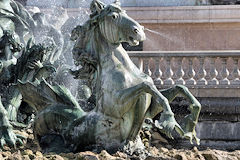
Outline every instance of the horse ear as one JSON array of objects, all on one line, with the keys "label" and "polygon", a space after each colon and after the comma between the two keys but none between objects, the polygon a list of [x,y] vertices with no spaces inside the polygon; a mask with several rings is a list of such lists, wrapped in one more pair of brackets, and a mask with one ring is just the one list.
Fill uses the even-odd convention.
[{"label": "horse ear", "polygon": [[93,14],[95,12],[99,13],[105,8],[105,4],[102,2],[98,0],[93,0],[90,6],[90,9]]},{"label": "horse ear", "polygon": [[115,4],[119,6],[121,5],[120,0],[115,0],[114,4]]}]

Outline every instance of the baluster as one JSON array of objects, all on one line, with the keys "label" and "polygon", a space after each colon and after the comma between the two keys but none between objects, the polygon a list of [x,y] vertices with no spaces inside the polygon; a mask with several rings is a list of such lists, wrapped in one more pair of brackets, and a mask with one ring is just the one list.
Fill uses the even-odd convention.
[{"label": "baluster", "polygon": [[155,60],[155,70],[153,76],[154,74],[154,83],[157,85],[163,85],[163,82],[161,78],[162,76],[162,72],[160,68],[160,59],[158,58],[156,59]]},{"label": "baluster", "polygon": [[219,82],[216,77],[218,76],[218,71],[216,70],[215,61],[216,63],[216,58],[210,58],[210,68],[211,66],[210,71],[210,78],[211,78],[208,82],[209,85],[218,85],[219,83]]},{"label": "baluster", "polygon": [[180,84],[184,85],[185,83],[185,82],[183,78],[184,74],[185,74],[183,70],[182,65],[183,58],[182,57],[178,57],[180,58],[177,58],[177,62],[178,68],[176,72],[176,76],[177,78],[175,82],[176,84]]},{"label": "baluster", "polygon": [[232,81],[230,81],[230,84],[235,85],[239,85],[240,83],[240,78],[239,80],[240,74],[240,73],[238,65],[238,58],[233,58],[234,66],[234,68],[232,72],[232,76],[234,77]]},{"label": "baluster", "polygon": [[[173,76],[171,78],[171,80],[172,78],[175,83],[178,78],[177,74],[178,66],[177,57],[173,57],[172,59],[171,57],[171,65],[172,63],[171,68],[173,72]],[[176,66],[177,67],[175,73],[173,69],[173,68]]]},{"label": "baluster", "polygon": [[[206,75],[205,78],[207,82],[208,85],[208,81],[212,80],[211,79],[211,75],[210,74],[211,68],[208,68],[208,69],[205,67]],[[207,63],[206,62],[208,62],[210,60],[210,64],[211,62],[210,58],[211,60],[211,58],[208,57],[207,59],[208,61],[206,61],[205,60],[205,66],[208,66],[207,65]],[[210,67],[211,67],[211,66],[210,65]]]},{"label": "baluster", "polygon": [[150,66],[149,60],[150,62],[150,58],[144,58],[143,63],[143,67],[144,73],[150,76],[152,75],[152,73],[150,69],[150,68],[149,64]]},{"label": "baluster", "polygon": [[138,58],[138,64],[137,65],[141,72],[142,70],[143,72],[143,59],[142,58]]},{"label": "baluster", "polygon": [[166,57],[166,66],[167,64],[165,74],[166,79],[164,81],[164,85],[173,85],[174,83],[173,78],[172,80],[173,72],[171,68],[171,59],[173,58],[169,57]]},{"label": "baluster", "polygon": [[200,63],[200,68],[198,72],[198,79],[197,84],[200,85],[206,85],[207,83],[206,78],[205,80],[206,72],[204,64],[204,57],[200,57],[199,61]]},{"label": "baluster", "polygon": [[219,82],[220,85],[229,85],[230,83],[229,79],[228,81],[229,72],[227,68],[227,59],[229,58],[222,58],[221,62],[222,61],[221,79]]},{"label": "baluster", "polygon": [[[231,85],[231,82],[234,78],[235,80],[234,74],[233,73],[235,68],[233,67],[235,67],[234,63],[234,59],[233,57],[231,62],[230,60],[230,63],[232,68],[231,72],[228,68],[229,74],[229,76],[227,77],[230,82]],[[232,59],[230,57],[227,59]]]},{"label": "baluster", "polygon": [[193,66],[193,58],[190,58],[188,59],[189,69],[187,74],[189,79],[187,81],[186,79],[186,84],[189,85],[196,85],[196,81],[194,80],[195,74],[195,72]]}]

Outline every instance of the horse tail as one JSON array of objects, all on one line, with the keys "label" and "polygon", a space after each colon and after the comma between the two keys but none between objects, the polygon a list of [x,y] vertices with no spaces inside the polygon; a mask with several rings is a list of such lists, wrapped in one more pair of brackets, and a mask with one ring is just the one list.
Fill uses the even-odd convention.
[{"label": "horse tail", "polygon": [[[77,119],[85,117],[86,113],[81,108],[68,90],[62,86],[56,85],[58,86],[52,86],[43,79],[39,84],[28,82],[24,83],[19,80],[18,87],[21,93],[24,101],[37,110],[37,114],[34,122],[33,129],[35,138],[38,140],[39,144],[44,150],[51,151],[59,151],[58,147],[63,149],[65,140],[64,134],[69,126]],[[58,140],[54,139],[58,137]]]},{"label": "horse tail", "polygon": [[58,85],[54,86],[51,86],[44,78],[40,83],[24,82],[18,80],[18,88],[22,94],[23,100],[24,101],[26,102],[38,112],[40,112],[46,108],[50,106],[59,105],[68,106],[69,110],[70,109],[76,108],[80,110],[84,113],[84,112],[81,108],[76,100],[69,90],[67,89],[63,86]]},{"label": "horse tail", "polygon": [[68,106],[64,105],[52,105],[54,106],[50,106],[47,108],[38,113],[35,119],[33,127],[34,135],[35,137],[39,142],[41,144],[42,137],[49,135],[63,135],[64,132],[68,126],[72,124],[73,121],[82,117],[86,114],[83,112],[78,108],[71,108],[71,110]]}]

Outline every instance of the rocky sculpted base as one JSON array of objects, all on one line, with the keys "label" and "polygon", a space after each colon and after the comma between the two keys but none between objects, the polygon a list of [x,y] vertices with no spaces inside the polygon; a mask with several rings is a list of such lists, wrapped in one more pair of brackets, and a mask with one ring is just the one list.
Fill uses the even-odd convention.
[{"label": "rocky sculpted base", "polygon": [[[91,151],[80,152],[78,153],[62,153],[58,154],[54,153],[49,153],[45,154],[41,152],[41,150],[38,146],[33,137],[33,133],[31,129],[25,129],[20,131],[15,131],[18,133],[26,137],[25,144],[16,148],[17,149],[11,149],[6,146],[4,151],[0,152],[0,159],[3,160],[36,160],[34,159],[41,160],[141,160],[140,156],[134,155],[131,156],[119,151],[114,154],[110,154],[104,150],[99,153],[95,153]],[[236,160],[240,159],[240,150],[238,150],[231,152],[212,149],[209,149],[201,151],[195,147],[191,150],[187,149],[174,149],[169,145],[165,145],[163,143],[154,144],[156,145],[148,148],[150,155],[145,159],[148,160],[206,160]],[[156,138],[154,141],[156,142]]]}]

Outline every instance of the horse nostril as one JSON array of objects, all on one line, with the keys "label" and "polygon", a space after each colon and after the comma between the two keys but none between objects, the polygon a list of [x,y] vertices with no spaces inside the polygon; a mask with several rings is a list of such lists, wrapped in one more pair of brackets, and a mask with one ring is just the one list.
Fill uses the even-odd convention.
[{"label": "horse nostril", "polygon": [[136,33],[140,32],[138,30],[138,29],[135,28],[134,31]]}]

